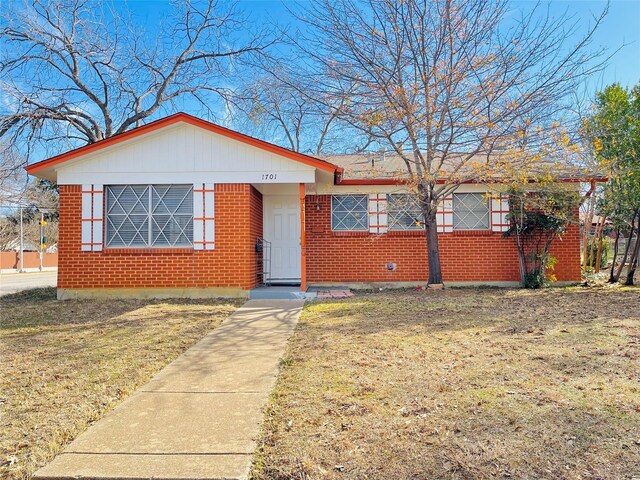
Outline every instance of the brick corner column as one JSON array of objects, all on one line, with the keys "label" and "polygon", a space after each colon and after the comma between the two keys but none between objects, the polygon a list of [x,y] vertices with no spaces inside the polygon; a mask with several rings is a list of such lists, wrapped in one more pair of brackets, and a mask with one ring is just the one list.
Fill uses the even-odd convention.
[{"label": "brick corner column", "polygon": [[301,260],[301,291],[305,292],[307,288],[306,281],[306,247],[305,224],[305,186],[304,182],[299,184],[300,204],[300,228]]}]

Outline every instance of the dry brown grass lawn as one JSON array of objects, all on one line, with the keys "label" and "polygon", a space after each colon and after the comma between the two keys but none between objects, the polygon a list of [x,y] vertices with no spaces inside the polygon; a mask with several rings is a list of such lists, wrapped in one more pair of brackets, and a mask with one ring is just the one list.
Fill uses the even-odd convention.
[{"label": "dry brown grass lawn", "polygon": [[55,289],[39,289],[2,297],[0,303],[0,479],[27,479],[38,466],[44,465],[69,442],[164,366],[215,327],[242,302],[231,300],[97,300],[55,301]]},{"label": "dry brown grass lawn", "polygon": [[640,289],[599,289],[571,288],[533,291],[491,289],[363,294],[348,300],[317,301],[307,306],[288,350],[276,390],[273,395],[253,472],[258,479],[467,479],[504,478],[533,479],[626,479],[640,477]]}]

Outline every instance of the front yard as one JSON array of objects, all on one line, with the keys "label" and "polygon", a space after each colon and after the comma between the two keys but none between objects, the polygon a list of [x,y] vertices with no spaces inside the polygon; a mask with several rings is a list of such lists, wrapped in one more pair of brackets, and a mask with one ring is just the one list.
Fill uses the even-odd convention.
[{"label": "front yard", "polygon": [[307,306],[283,363],[283,369],[271,401],[253,473],[257,479],[463,479],[500,478],[629,479],[640,476],[640,289],[599,289],[569,288],[538,291],[487,289],[362,294],[349,300],[317,301]]},{"label": "front yard", "polygon": [[[561,288],[538,291],[490,289],[449,289],[439,292],[404,291],[361,294],[351,299],[318,301],[308,304],[282,363],[282,371],[268,410],[252,475],[257,479],[458,479],[501,478],[630,479],[640,475],[640,288]],[[0,478],[24,479],[142,383],[228,316],[242,301],[212,301],[94,300],[56,302],[53,289],[41,289],[1,298],[0,327]]]},{"label": "front yard", "polygon": [[55,300],[55,289],[38,289],[1,298],[0,321],[0,479],[28,479],[35,469],[45,464],[69,442],[164,366],[215,327],[243,301],[203,300],[82,300],[59,302]]}]

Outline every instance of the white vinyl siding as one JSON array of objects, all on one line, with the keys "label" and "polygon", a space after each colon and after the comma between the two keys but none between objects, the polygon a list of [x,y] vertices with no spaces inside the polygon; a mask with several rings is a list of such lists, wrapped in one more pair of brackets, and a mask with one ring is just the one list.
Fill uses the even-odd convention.
[{"label": "white vinyl siding", "polygon": [[368,231],[368,195],[350,194],[348,195],[333,195],[331,199],[331,222],[332,230],[337,231]]},{"label": "white vinyl siding", "polygon": [[390,194],[388,197],[388,226],[390,230],[420,230],[424,229],[423,217],[420,207],[412,196],[408,194]]},{"label": "white vinyl siding", "polygon": [[107,185],[128,184],[180,184],[211,183],[264,183],[285,184],[314,183],[316,168],[249,144],[211,132],[197,126],[180,123],[142,135],[109,148],[85,155],[78,161],[61,164],[57,169],[58,185],[99,183]]},{"label": "white vinyl siding", "polygon": [[111,185],[106,188],[106,246],[111,247],[180,247],[191,246],[193,241],[193,185]]},{"label": "white vinyl siding", "polygon": [[481,193],[458,193],[453,195],[453,226],[454,230],[484,230],[489,229],[489,204],[485,194]]}]

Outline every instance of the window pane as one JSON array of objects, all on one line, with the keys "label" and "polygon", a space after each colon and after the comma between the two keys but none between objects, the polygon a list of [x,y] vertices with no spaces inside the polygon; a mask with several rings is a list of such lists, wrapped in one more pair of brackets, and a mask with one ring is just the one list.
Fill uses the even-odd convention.
[{"label": "window pane", "polygon": [[106,206],[106,246],[117,247],[180,246],[191,246],[193,235],[193,197],[191,185],[118,185],[107,187]]},{"label": "window pane", "polygon": [[488,201],[484,194],[480,193],[462,193],[453,195],[453,211],[454,229],[462,230],[485,229],[489,229],[489,206]]},{"label": "window pane", "polygon": [[332,198],[332,230],[341,231],[364,231],[368,230],[368,195],[334,195]]},{"label": "window pane", "polygon": [[414,197],[408,194],[390,194],[388,197],[388,221],[390,230],[420,230],[424,228],[423,216],[421,210]]},{"label": "window pane", "polygon": [[108,246],[119,247],[143,247],[148,246],[148,219],[149,187],[145,185],[125,185],[121,186],[107,186],[107,203],[106,242]]},{"label": "window pane", "polygon": [[152,245],[157,246],[187,246],[191,245],[193,226],[192,217],[181,216],[161,215],[163,216],[154,215],[152,226]]},{"label": "window pane", "polygon": [[191,186],[173,185],[153,185],[152,190],[152,238],[151,245],[156,246],[191,246],[193,237],[193,198]]},{"label": "window pane", "polygon": [[107,189],[107,214],[132,214],[130,213],[144,214],[148,214],[148,186],[138,185],[128,185],[124,186],[109,186]]},{"label": "window pane", "polygon": [[148,246],[147,238],[148,236],[148,216],[132,215],[131,216],[119,217],[109,216],[107,220],[107,245],[114,247],[143,247]]}]

